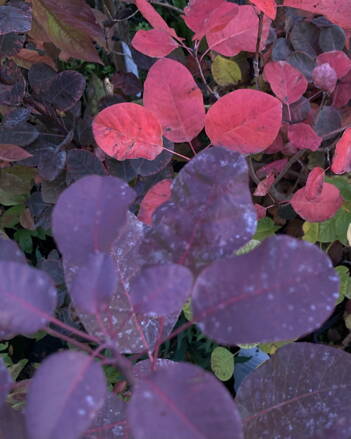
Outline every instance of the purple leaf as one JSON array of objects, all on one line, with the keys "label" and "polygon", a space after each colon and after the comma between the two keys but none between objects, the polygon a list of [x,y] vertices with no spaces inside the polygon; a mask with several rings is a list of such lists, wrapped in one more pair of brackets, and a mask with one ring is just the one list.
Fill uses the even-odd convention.
[{"label": "purple leaf", "polygon": [[45,99],[61,111],[66,111],[72,108],[81,98],[86,85],[85,77],[78,72],[71,70],[67,70],[57,74],[55,79],[51,82],[47,92],[45,95]]},{"label": "purple leaf", "polygon": [[23,46],[23,45],[25,41],[25,37],[26,36],[17,34],[17,33],[12,32],[7,34],[3,35],[0,36],[0,52],[1,56],[13,56],[17,54]]},{"label": "purple leaf", "polygon": [[67,179],[72,182],[77,180],[85,176],[90,175],[106,175],[106,171],[105,171],[103,166],[99,159],[92,153],[88,151],[81,149],[73,149],[67,152]]},{"label": "purple leaf", "polygon": [[93,419],[104,404],[106,391],[106,383],[104,373],[101,366],[92,357],[80,352],[66,351],[52,355],[43,362],[35,373],[28,390],[27,403],[25,415],[28,432],[31,439],[78,439],[83,432],[91,425]]},{"label": "purple leaf", "polygon": [[[141,158],[139,159],[131,159],[130,164],[137,174],[143,176],[148,176],[156,174],[166,167],[172,159],[172,153],[164,149],[154,160],[149,160]],[[166,138],[163,138],[164,146],[169,150],[174,151],[174,144]]]},{"label": "purple leaf", "polygon": [[128,418],[134,439],[214,439],[243,439],[242,428],[239,415],[232,397],[223,385],[219,383],[213,375],[196,366],[186,363],[175,363],[172,367],[159,369],[154,373],[136,382],[133,394],[128,407]]},{"label": "purple leaf", "polygon": [[0,35],[7,34],[11,32],[23,33],[27,32],[31,29],[32,19],[31,9],[28,4],[28,7],[22,9],[11,6],[5,5],[7,6],[0,6]]},{"label": "purple leaf", "polygon": [[28,80],[31,87],[36,94],[39,95],[48,91],[52,82],[53,82],[57,75],[54,69],[47,64],[43,63],[35,63],[30,67],[28,74]]},{"label": "purple leaf", "polygon": [[10,239],[6,239],[0,238],[0,261],[11,261],[26,264],[26,259],[24,255],[20,250],[16,243]]},{"label": "purple leaf", "polygon": [[8,370],[2,358],[0,356],[0,407],[3,405],[10,390],[12,386],[13,382]]},{"label": "purple leaf", "polygon": [[256,212],[253,206],[249,190],[247,165],[243,157],[236,153],[220,147],[214,147],[199,154],[181,169],[173,183],[171,199],[156,210],[153,217],[153,228],[147,233],[145,241],[142,247],[142,252],[149,263],[157,263],[169,261],[185,265],[196,270],[214,260],[230,255],[248,241],[254,233],[256,228]]},{"label": "purple leaf", "polygon": [[9,130],[9,127],[4,125],[0,125],[0,144],[14,144],[20,146],[24,146],[28,145],[34,141],[39,135],[38,130],[32,125],[28,123],[24,122],[16,125]]},{"label": "purple leaf", "polygon": [[180,265],[168,264],[145,267],[132,279],[130,287],[130,296],[135,312],[147,315],[151,317],[162,316],[175,312],[180,312],[184,303],[190,294],[193,278],[192,273],[187,268]]},{"label": "purple leaf", "polygon": [[113,393],[108,392],[106,398],[105,404],[96,416],[92,424],[85,433],[82,439],[131,439],[127,423],[126,414],[127,403]]},{"label": "purple leaf", "polygon": [[199,326],[204,333],[218,342],[226,344],[237,344],[263,342],[293,339],[313,330],[323,323],[332,312],[338,293],[339,279],[326,254],[312,244],[286,236],[280,235],[267,238],[262,244],[247,254],[212,263],[209,267],[205,268],[197,279],[194,286],[192,307],[194,319],[200,322]]},{"label": "purple leaf", "polygon": [[245,439],[299,438],[308,439],[331,439],[349,439],[351,435],[351,425],[350,418],[351,402],[350,398],[351,378],[349,371],[351,367],[351,358],[350,354],[331,347],[306,343],[294,343],[283,347],[269,360],[249,375],[239,388],[236,399],[243,419]]},{"label": "purple leaf", "polygon": [[74,183],[61,194],[55,206],[52,219],[54,236],[60,250],[64,257],[70,259],[72,264],[85,264],[90,254],[99,251],[108,253],[112,244],[117,237],[126,221],[126,217],[129,204],[133,201],[135,192],[127,184],[116,178],[108,176],[87,176]]},{"label": "purple leaf", "polygon": [[10,333],[19,334],[31,334],[42,328],[47,322],[47,317],[54,311],[56,304],[56,292],[52,281],[46,273],[18,262],[0,262],[0,337]]},{"label": "purple leaf", "polygon": [[75,307],[80,311],[91,314],[96,314],[106,309],[110,303],[111,299],[117,288],[118,278],[115,265],[112,258],[109,254],[99,253],[95,253],[90,255],[86,264],[80,267],[74,280],[70,292]]},{"label": "purple leaf", "polygon": [[[133,374],[136,379],[143,379],[147,378],[150,374],[154,372],[152,368],[152,364],[149,359],[140,361],[134,365],[133,370]],[[158,358],[156,361],[155,366],[155,370],[157,369],[168,368],[173,366],[174,365],[178,364],[178,363],[168,359]]]},{"label": "purple leaf", "polygon": [[48,147],[47,149],[42,151],[39,156],[38,170],[41,177],[49,181],[53,181],[60,173],[64,169],[66,161],[66,151],[56,151],[56,148],[52,147]]},{"label": "purple leaf", "polygon": [[28,437],[25,426],[24,415],[18,410],[12,409],[9,404],[5,404],[0,407],[0,435],[1,439],[28,439]]},{"label": "purple leaf", "polygon": [[[163,329],[160,335],[161,326],[158,319],[136,314],[133,309],[129,294],[129,287],[131,279],[137,274],[145,262],[139,253],[139,248],[144,236],[146,226],[131,213],[129,213],[127,222],[120,235],[112,245],[112,252],[120,282],[107,310],[99,315],[94,315],[83,313],[79,313],[80,320],[89,333],[103,339],[108,334],[114,341],[117,349],[122,353],[137,353],[152,348],[159,337],[168,335],[174,326],[178,318],[178,312],[168,315],[162,325]],[[65,275],[67,286],[71,284],[78,267],[69,264],[65,261]]]}]

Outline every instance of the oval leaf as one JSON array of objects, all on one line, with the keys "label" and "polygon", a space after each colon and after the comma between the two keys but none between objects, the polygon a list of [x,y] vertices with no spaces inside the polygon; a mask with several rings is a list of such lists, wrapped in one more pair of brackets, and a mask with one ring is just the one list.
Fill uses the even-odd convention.
[{"label": "oval leaf", "polygon": [[316,60],[318,66],[327,62],[335,71],[337,75],[337,79],[341,78],[348,74],[351,69],[351,60],[344,52],[337,50],[334,51],[326,52],[319,55]]},{"label": "oval leaf", "polygon": [[328,257],[321,250],[309,243],[285,236],[280,235],[267,238],[262,244],[247,254],[215,262],[203,270],[195,282],[193,293],[192,308],[195,321],[200,322],[199,327],[206,335],[223,344],[236,344],[264,342],[296,338],[318,327],[331,314],[338,294],[339,279]]},{"label": "oval leaf", "polygon": [[4,403],[13,383],[11,376],[2,358],[0,356],[0,409],[3,404]]},{"label": "oval leaf", "polygon": [[127,184],[115,177],[88,176],[79,180],[62,192],[54,208],[52,222],[53,234],[60,250],[65,258],[78,265],[86,263],[89,255],[97,251],[108,252],[113,242],[120,233],[126,221],[129,204],[133,201],[135,193]]},{"label": "oval leaf", "polygon": [[271,19],[274,20],[276,16],[277,8],[275,0],[250,0],[254,5]]},{"label": "oval leaf", "polygon": [[0,289],[0,336],[4,336],[9,333],[20,334],[31,334],[45,326],[48,320],[48,315],[52,314],[56,306],[56,291],[52,281],[46,273],[18,262],[2,262],[0,264],[0,276],[1,280]]},{"label": "oval leaf", "polygon": [[268,81],[275,95],[285,104],[291,104],[299,100],[306,91],[307,89],[308,83],[304,75],[298,70],[285,61],[278,61],[274,62],[270,62],[265,65],[263,74],[266,81]]},{"label": "oval leaf", "polygon": [[183,142],[190,141],[201,132],[204,126],[205,110],[203,102],[203,96],[200,90],[188,69],[178,62],[170,59],[161,59],[154,64],[149,71],[144,84],[144,91],[143,100],[145,107],[153,112],[160,122],[166,138],[174,142]]},{"label": "oval leaf", "polygon": [[103,110],[94,118],[92,126],[94,136],[97,143],[102,150],[108,155],[118,160],[141,158],[152,160],[162,152],[163,141],[162,140],[162,130],[159,121],[151,111],[135,103],[128,102],[109,106]]},{"label": "oval leaf", "polygon": [[293,143],[296,148],[301,149],[309,149],[313,151],[319,150],[318,149],[323,140],[323,138],[317,135],[317,134],[310,125],[303,123],[296,123],[298,124],[288,125],[288,136],[289,140]]},{"label": "oval leaf", "polygon": [[185,267],[175,264],[165,264],[161,265],[157,265],[144,268],[132,279],[130,289],[130,297],[135,311],[152,317],[163,316],[174,312],[179,313],[184,303],[189,296],[193,281],[193,277],[190,271]]},{"label": "oval leaf", "polygon": [[140,52],[146,55],[153,57],[162,57],[166,56],[179,46],[177,42],[173,39],[172,39],[168,33],[162,30],[158,29],[153,29],[151,30],[139,30],[134,37],[131,43],[134,48]]},{"label": "oval leaf", "polygon": [[13,241],[9,239],[4,239],[0,236],[0,261],[11,261],[26,264],[26,259],[24,255],[19,248],[15,241]]},{"label": "oval leaf", "polygon": [[336,174],[342,174],[346,172],[351,172],[351,128],[347,128],[344,132],[342,136],[337,143],[331,167],[332,172]]},{"label": "oval leaf", "polygon": [[212,351],[211,356],[211,368],[214,373],[219,380],[224,381],[228,381],[232,376],[234,372],[234,357],[232,353],[227,349],[223,347],[219,346]]},{"label": "oval leaf", "polygon": [[10,144],[0,144],[0,160],[11,162],[14,161],[23,160],[27,158],[32,157],[32,155],[22,148],[16,145]]},{"label": "oval leaf", "polygon": [[31,8],[26,3],[23,7],[20,3],[18,8],[10,5],[0,6],[0,15],[1,19],[0,26],[0,35],[7,34],[12,32],[21,33],[25,33],[31,30],[32,23],[32,19]]},{"label": "oval leaf", "polygon": [[80,267],[74,279],[70,293],[75,307],[80,311],[92,314],[97,314],[101,311],[105,310],[109,304],[113,295],[117,288],[118,278],[115,265],[112,258],[109,254],[99,253],[95,253],[90,255],[86,264]]},{"label": "oval leaf", "polygon": [[[351,424],[349,415],[351,408],[350,397],[351,381],[350,376],[347,372],[351,366],[351,355],[341,350],[321,345],[300,342],[287,345],[279,349],[271,359],[252,372],[240,386],[236,397],[243,419],[246,439],[299,438],[309,439],[334,437],[340,439],[348,439],[351,434]],[[292,360],[294,367],[290,367]]]},{"label": "oval leaf", "polygon": [[186,363],[174,363],[171,367],[161,368],[154,373],[137,381],[134,390],[128,409],[128,418],[134,439],[144,439],[152,437],[154,439],[180,439],[212,439],[216,436],[216,439],[243,439],[241,423],[234,401],[228,391],[218,382],[214,376],[196,366]]},{"label": "oval leaf", "polygon": [[241,70],[238,64],[234,61],[223,57],[219,55],[215,57],[215,58],[211,65],[211,71],[214,79],[217,84],[224,87],[233,84],[237,84],[242,78]]},{"label": "oval leaf", "polygon": [[138,219],[146,224],[151,225],[152,223],[152,217],[155,210],[162,204],[167,202],[171,195],[171,191],[172,179],[165,179],[160,181],[150,188],[144,197],[140,205],[140,209],[138,215]]},{"label": "oval leaf", "polygon": [[41,364],[30,384],[27,397],[27,404],[25,413],[28,432],[31,439],[76,439],[87,429],[98,412],[104,405],[106,390],[106,383],[103,369],[92,357],[80,352],[67,351],[53,354]]},{"label": "oval leaf", "polygon": [[242,153],[256,153],[262,151],[273,143],[278,134],[282,120],[282,105],[278,99],[263,92],[249,89],[240,89],[223,96],[210,108],[206,116],[205,123],[205,130],[213,145],[221,145],[229,149]]}]

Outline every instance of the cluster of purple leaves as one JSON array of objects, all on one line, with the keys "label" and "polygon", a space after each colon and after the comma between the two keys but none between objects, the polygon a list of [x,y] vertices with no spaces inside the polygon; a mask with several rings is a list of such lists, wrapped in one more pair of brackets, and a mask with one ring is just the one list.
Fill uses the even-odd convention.
[{"label": "cluster of purple leaves", "polygon": [[[229,344],[260,342],[296,338],[318,327],[331,313],[338,291],[338,278],[327,256],[315,246],[287,236],[270,237],[247,255],[234,256],[234,252],[254,235],[256,224],[256,214],[250,197],[246,161],[238,154],[216,146],[199,154],[180,171],[173,184],[171,198],[155,212],[153,226],[144,226],[128,209],[137,194],[124,182],[111,176],[87,176],[74,183],[61,194],[53,212],[53,234],[64,259],[67,282],[73,302],[87,329],[100,346],[92,355],[74,351],[61,352],[51,356],[40,365],[29,386],[25,414],[15,413],[4,402],[0,413],[11,412],[4,424],[8,431],[16,431],[19,422],[24,423],[22,438],[39,439],[118,437],[149,438],[196,438],[313,437],[349,438],[351,427],[347,414],[350,407],[348,395],[351,382],[346,372],[351,361],[348,354],[332,348],[303,343],[288,345],[247,378],[240,387],[235,402],[227,390],[210,374],[191,364],[156,361],[157,346],[170,332],[186,300],[191,296],[195,322],[205,334],[220,343]],[[44,273],[28,266],[13,243],[1,240],[0,255],[1,284],[0,288],[1,330],[3,336],[32,333],[52,322],[56,303],[56,291],[50,278]],[[116,364],[131,370],[126,372],[133,388],[132,399],[126,404],[107,391],[102,366],[97,360],[104,347],[111,348]],[[150,359],[142,369],[120,362],[120,353],[148,353]],[[6,369],[1,368],[1,398],[3,402],[12,384]]]}]

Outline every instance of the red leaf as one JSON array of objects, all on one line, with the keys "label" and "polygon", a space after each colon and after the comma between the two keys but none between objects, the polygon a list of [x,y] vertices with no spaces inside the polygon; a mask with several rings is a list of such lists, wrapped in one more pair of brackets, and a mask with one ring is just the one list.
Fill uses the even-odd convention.
[{"label": "red leaf", "polygon": [[289,125],[288,130],[288,137],[291,142],[299,149],[309,149],[315,152],[319,147],[323,139],[322,137],[318,136],[311,126],[307,124],[303,123],[296,123],[298,124]]},{"label": "red leaf", "polygon": [[16,64],[26,69],[30,69],[33,64],[38,63],[44,63],[49,65],[55,70],[57,70],[57,67],[53,59],[45,55],[41,55],[35,50],[23,48],[12,58],[16,63]]},{"label": "red leaf", "polygon": [[319,14],[323,15],[333,23],[339,26],[349,30],[351,29],[351,15],[350,0],[338,0],[334,1],[328,0],[284,0],[284,6],[291,7],[299,9],[310,12],[314,14]]},{"label": "red leaf", "polygon": [[[238,12],[235,16],[223,29],[216,31],[212,31],[206,32],[206,37],[209,49],[213,50],[225,56],[234,56],[242,51],[255,52],[257,39],[259,21],[254,7],[249,5],[245,5],[243,6],[239,6]],[[270,20],[264,17],[264,21],[261,40],[261,49],[264,49],[266,38],[267,38],[270,26]]]},{"label": "red leaf", "polygon": [[292,104],[300,99],[307,89],[308,83],[304,75],[298,70],[285,61],[278,61],[276,62],[270,62],[265,65],[263,74],[266,81],[268,81],[275,95],[286,104]]},{"label": "red leaf", "polygon": [[348,103],[351,98],[351,70],[347,75],[340,80],[336,86],[336,87],[333,94],[333,106],[340,108],[348,104]]},{"label": "red leaf", "polygon": [[272,171],[270,174],[261,181],[260,182],[257,186],[257,187],[254,193],[255,196],[263,196],[267,195],[267,194],[274,182],[275,178],[274,174]]},{"label": "red leaf", "polygon": [[335,70],[331,67],[329,63],[325,63],[317,66],[313,69],[312,74],[312,79],[315,86],[331,94],[334,90],[337,82],[337,75]]},{"label": "red leaf", "polygon": [[337,143],[331,167],[332,172],[336,174],[342,174],[346,172],[351,172],[351,128],[347,128],[344,132],[342,136]]},{"label": "red leaf", "polygon": [[177,61],[165,58],[157,61],[150,69],[144,84],[144,94],[143,98],[145,107],[153,112],[159,120],[164,132],[164,136],[168,139],[174,142],[183,142],[190,141],[200,133],[204,126],[205,110],[202,93],[187,68]]},{"label": "red leaf", "polygon": [[190,0],[188,6],[184,10],[185,15],[182,17],[189,28],[195,32],[198,36],[203,35],[208,31],[208,21],[209,17],[213,11],[226,2],[223,0]]},{"label": "red leaf", "polygon": [[162,152],[163,146],[161,126],[153,113],[140,105],[133,103],[120,103],[108,107],[98,113],[93,122],[92,128],[95,139],[100,148],[108,155],[118,160],[141,158],[152,160]]},{"label": "red leaf", "polygon": [[271,145],[266,149],[264,151],[265,154],[273,154],[277,152],[281,151],[284,145],[282,137],[280,133],[278,135]]},{"label": "red leaf", "polygon": [[326,52],[319,55],[316,60],[317,66],[325,63],[329,63],[331,67],[335,70],[338,79],[344,77],[351,69],[351,61],[349,57],[345,53],[341,51],[336,50],[334,51]]},{"label": "red leaf", "polygon": [[22,148],[16,145],[10,144],[0,144],[0,160],[11,162],[11,161],[15,161],[22,160],[27,158],[32,157],[32,155]]},{"label": "red leaf", "polygon": [[291,200],[291,204],[295,211],[305,220],[311,222],[321,222],[331,218],[334,216],[343,203],[343,199],[338,188],[331,184],[323,182],[324,170],[320,168],[315,168],[309,175],[306,185],[294,194]]},{"label": "red leaf", "polygon": [[158,29],[153,29],[151,30],[139,30],[134,37],[131,43],[134,48],[140,52],[152,57],[162,57],[166,56],[176,48],[179,46],[177,42],[173,39],[172,39],[168,33],[162,30]]},{"label": "red leaf", "polygon": [[250,0],[257,8],[265,14],[271,19],[274,20],[276,17],[276,5],[275,0]]},{"label": "red leaf", "polygon": [[255,207],[258,219],[264,218],[266,215],[266,208],[256,203],[255,202],[254,207]]},{"label": "red leaf", "polygon": [[138,215],[138,219],[146,224],[151,225],[152,223],[152,216],[155,210],[162,204],[167,202],[171,195],[171,191],[172,179],[165,179],[160,181],[150,188],[145,195],[141,203],[140,208]]},{"label": "red leaf", "polygon": [[274,97],[263,92],[250,89],[239,89],[220,98],[209,110],[206,116],[205,123],[205,129],[213,145],[223,146],[234,151],[242,153],[256,153],[262,151],[270,145],[276,138],[280,128],[282,120],[282,105],[280,101]]},{"label": "red leaf", "polygon": [[316,167],[309,173],[306,184],[305,189],[305,195],[306,199],[310,201],[318,199],[321,195],[323,190],[325,173],[324,169],[320,168],[321,167]]},{"label": "red leaf", "polygon": [[283,158],[285,159],[276,160],[262,167],[257,171],[257,175],[259,178],[264,177],[268,175],[272,172],[275,174],[278,174],[284,169],[288,162],[288,158]]},{"label": "red leaf", "polygon": [[156,29],[162,30],[166,32],[173,37],[178,37],[174,29],[170,28],[162,17],[158,13],[150,3],[146,0],[136,0],[135,2],[140,12],[143,16],[150,24],[152,26]]}]

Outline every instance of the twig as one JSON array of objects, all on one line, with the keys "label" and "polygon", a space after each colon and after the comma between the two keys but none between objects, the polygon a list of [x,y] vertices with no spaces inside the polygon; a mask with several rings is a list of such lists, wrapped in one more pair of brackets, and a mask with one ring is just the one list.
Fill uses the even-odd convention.
[{"label": "twig", "polygon": [[305,150],[300,150],[294,154],[289,160],[285,167],[284,168],[278,175],[274,183],[274,186],[284,177],[286,173],[292,165],[302,157],[305,152]]},{"label": "twig", "polygon": [[202,69],[201,64],[198,58],[197,53],[194,58],[196,61],[200,74],[202,80],[208,91],[217,99],[221,98],[220,97],[218,93],[211,88],[207,82]]},{"label": "twig", "polygon": [[162,6],[175,11],[179,13],[183,13],[183,10],[179,8],[164,2],[155,0],[150,0],[150,3],[160,6]]},{"label": "twig", "polygon": [[258,34],[257,36],[256,47],[255,58],[253,62],[254,72],[256,87],[258,90],[259,88],[259,84],[260,64],[260,47],[262,35],[263,25],[263,14],[261,11],[258,16],[259,20]]}]

